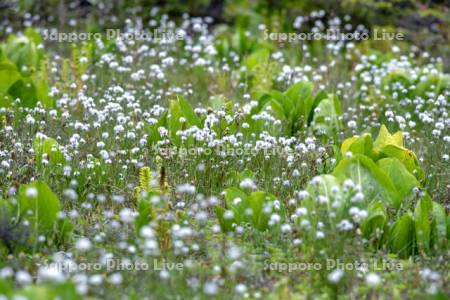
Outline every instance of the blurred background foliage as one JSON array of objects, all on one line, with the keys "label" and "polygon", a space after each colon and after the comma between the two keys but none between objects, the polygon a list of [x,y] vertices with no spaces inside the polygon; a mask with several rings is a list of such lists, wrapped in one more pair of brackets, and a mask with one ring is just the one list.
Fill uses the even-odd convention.
[{"label": "blurred background foliage", "polygon": [[211,17],[213,22],[235,25],[237,30],[242,29],[252,32],[258,30],[258,24],[265,23],[271,31],[280,32],[293,32],[293,22],[297,16],[320,10],[331,16],[339,16],[350,15],[355,24],[364,24],[368,29],[383,26],[393,27],[400,31],[405,33],[407,40],[416,45],[422,50],[443,58],[447,71],[450,65],[450,0],[392,0],[388,1],[372,0],[342,0],[338,1],[324,0],[305,1],[299,0],[187,0],[181,1],[169,0],[165,1],[157,0],[117,0],[113,1],[99,0],[77,0],[73,1],[55,0],[0,0],[0,15],[3,24],[14,22],[20,23],[28,12],[35,18],[33,22],[44,26],[49,23],[55,25],[61,30],[65,29],[69,19],[75,19],[84,26],[80,29],[96,32],[100,32],[105,28],[116,28],[118,24],[124,24],[127,18],[133,19],[137,16],[144,23],[151,19],[166,13],[174,18],[181,17],[186,14],[199,17]]}]

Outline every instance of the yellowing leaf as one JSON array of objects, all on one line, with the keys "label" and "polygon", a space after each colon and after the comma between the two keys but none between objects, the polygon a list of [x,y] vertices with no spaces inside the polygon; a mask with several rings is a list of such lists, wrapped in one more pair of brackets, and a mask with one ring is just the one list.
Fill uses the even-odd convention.
[{"label": "yellowing leaf", "polygon": [[389,132],[385,125],[381,125],[380,131],[377,138],[374,143],[374,152],[378,152],[382,150],[380,149],[386,145],[393,145],[404,148],[404,145],[403,134],[399,131],[393,135],[389,133]]},{"label": "yellowing leaf", "polygon": [[353,136],[353,137],[345,139],[342,143],[341,148],[341,153],[344,154],[348,152],[350,148],[350,146],[360,137],[358,136]]},{"label": "yellowing leaf", "polygon": [[344,141],[341,147],[341,151],[342,155],[346,155],[344,154],[349,151],[354,154],[361,154],[365,155],[369,157],[372,157],[372,152],[373,144],[371,135],[366,133],[367,134],[365,134],[361,136],[355,136],[351,138]]},{"label": "yellowing leaf", "polygon": [[57,197],[44,181],[35,181],[27,185],[21,185],[19,189],[19,194],[18,201],[20,214],[26,217],[30,221],[32,229],[36,231],[35,233],[46,233],[52,230],[54,224],[57,219],[57,214],[60,209],[60,203]]},{"label": "yellowing leaf", "polygon": [[388,129],[383,125],[382,125],[378,136],[373,145],[373,152],[377,159],[384,157],[395,157],[406,167],[408,171],[412,173],[419,181],[424,179],[425,177],[424,171],[420,168],[418,160],[414,152],[404,147],[404,142],[402,132],[399,131],[394,134],[389,133]]}]

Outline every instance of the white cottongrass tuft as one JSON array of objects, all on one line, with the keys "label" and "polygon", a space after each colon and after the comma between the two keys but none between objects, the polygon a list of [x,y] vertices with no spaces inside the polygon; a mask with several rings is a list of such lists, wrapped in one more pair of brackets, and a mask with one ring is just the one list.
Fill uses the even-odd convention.
[{"label": "white cottongrass tuft", "polygon": [[257,188],[255,183],[254,182],[251,178],[246,178],[242,180],[240,184],[240,188],[254,190]]},{"label": "white cottongrass tuft", "polygon": [[80,251],[84,252],[85,251],[89,251],[91,249],[92,245],[91,241],[87,238],[83,237],[79,239],[78,239],[75,245],[75,248]]},{"label": "white cottongrass tuft", "polygon": [[374,273],[370,273],[365,276],[366,281],[366,284],[371,287],[375,287],[379,285],[381,282],[381,278],[378,274]]},{"label": "white cottongrass tuft", "polygon": [[341,280],[344,275],[344,271],[340,269],[336,269],[329,273],[327,278],[330,283],[337,283]]}]

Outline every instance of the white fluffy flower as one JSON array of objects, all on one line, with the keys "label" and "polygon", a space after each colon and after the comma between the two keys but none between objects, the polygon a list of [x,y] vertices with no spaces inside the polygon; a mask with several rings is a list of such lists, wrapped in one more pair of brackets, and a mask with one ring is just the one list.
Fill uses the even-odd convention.
[{"label": "white fluffy flower", "polygon": [[38,269],[38,281],[40,282],[47,281],[56,282],[60,282],[64,281],[64,276],[56,264],[51,264],[47,266],[43,266]]},{"label": "white fluffy flower", "polygon": [[80,251],[89,251],[91,249],[92,245],[91,241],[87,238],[81,237],[83,238],[78,239],[75,245],[75,248]]},{"label": "white fluffy flower", "polygon": [[374,287],[378,286],[381,282],[381,278],[378,274],[374,273],[369,273],[368,275],[367,273],[365,280],[366,278],[366,284],[369,286]]},{"label": "white fluffy flower", "polygon": [[337,283],[341,280],[344,275],[344,271],[340,269],[336,269],[329,273],[328,276],[328,281],[332,283]]},{"label": "white fluffy flower", "polygon": [[250,178],[245,178],[245,179],[241,181],[240,186],[240,188],[246,189],[250,189],[252,190],[256,189],[256,185],[252,179]]},{"label": "white fluffy flower", "polygon": [[38,190],[34,187],[28,187],[25,192],[27,197],[30,198],[36,198],[38,195]]},{"label": "white fluffy flower", "polygon": [[32,278],[30,274],[26,271],[21,270],[17,272],[16,273],[15,278],[17,283],[22,285],[26,285],[31,283],[32,282]]}]

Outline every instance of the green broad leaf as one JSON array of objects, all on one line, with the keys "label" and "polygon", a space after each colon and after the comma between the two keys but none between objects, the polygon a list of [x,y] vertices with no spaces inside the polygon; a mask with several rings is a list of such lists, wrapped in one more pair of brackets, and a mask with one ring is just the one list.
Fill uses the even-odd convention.
[{"label": "green broad leaf", "polygon": [[230,46],[229,45],[228,40],[224,39],[218,39],[220,40],[216,41],[214,45],[217,52],[221,58],[225,57],[228,55]]},{"label": "green broad leaf", "polygon": [[43,107],[49,109],[54,107],[54,103],[52,98],[49,96],[50,88],[48,82],[46,78],[40,77],[33,75],[33,84],[35,85],[36,93],[37,100],[41,103]]},{"label": "green broad leaf", "polygon": [[148,135],[149,145],[156,144],[156,143],[161,140],[161,136],[159,132],[158,128],[163,127],[167,128],[166,127],[167,121],[167,112],[164,112],[160,117],[155,124],[150,124],[146,123],[145,128],[146,131]]},{"label": "green broad leaf", "polygon": [[385,205],[380,201],[375,201],[370,204],[368,210],[368,216],[361,225],[361,229],[364,237],[369,239],[379,230],[383,230],[384,227],[387,221],[387,217]]},{"label": "green broad leaf", "polygon": [[20,186],[18,199],[19,207],[19,211],[22,217],[23,217],[30,221],[30,226],[37,236],[37,234],[44,234],[50,232],[54,227],[57,218],[57,214],[60,210],[60,203],[56,195],[51,190],[45,182],[41,181],[35,181],[29,184]]},{"label": "green broad leaf", "polygon": [[218,219],[222,232],[226,233],[229,232],[233,231],[233,223],[235,223],[234,218],[225,218],[224,215],[226,211],[223,207],[217,206],[216,209],[216,215]]},{"label": "green broad leaf", "polygon": [[381,170],[370,158],[361,154],[356,154],[349,158],[342,159],[336,167],[332,174],[338,178],[341,182],[349,178],[353,180],[354,183],[361,186],[366,200],[375,201],[380,201],[392,207],[399,208],[401,204],[401,197],[399,196],[395,187],[388,175]]},{"label": "green broad leaf", "polygon": [[[314,194],[327,196],[331,196],[332,194],[337,194],[338,196],[341,191],[340,186],[340,184],[338,180],[335,176],[327,174],[323,175],[321,175],[314,178],[320,183],[317,185],[312,185],[310,184],[307,189],[307,190],[310,194]],[[331,189],[335,189],[336,187],[339,191],[337,193],[333,193]]]},{"label": "green broad leaf", "polygon": [[254,172],[248,169],[245,169],[240,172],[238,172],[235,174],[237,181],[238,179],[237,184],[240,184],[244,179],[248,178],[253,179],[255,180],[256,178]]},{"label": "green broad leaf", "polygon": [[15,99],[20,98],[22,106],[31,108],[36,106],[36,104],[38,101],[37,90],[35,85],[32,79],[28,77],[23,77],[18,80],[9,88],[8,93]]},{"label": "green broad leaf", "polygon": [[285,98],[286,98],[285,94],[277,90],[271,90],[270,95],[273,99],[277,100],[280,104],[282,104],[286,101]]},{"label": "green broad leaf", "polygon": [[261,231],[265,231],[268,227],[269,215],[264,213],[263,209],[265,204],[270,198],[266,192],[260,191],[256,191],[251,194],[248,198],[249,206],[252,210],[252,220],[253,226],[257,229]]},{"label": "green broad leaf", "polygon": [[431,216],[433,205],[430,196],[426,195],[420,199],[416,205],[414,213],[415,229],[416,239],[418,248],[421,253],[428,253],[430,244],[431,222]]},{"label": "green broad leaf", "polygon": [[252,95],[252,96],[254,99],[258,99],[258,104],[257,106],[252,108],[251,111],[252,114],[255,114],[261,111],[268,103],[272,98],[270,94],[266,91],[255,91]]},{"label": "green broad leaf", "polygon": [[10,62],[6,60],[0,60],[0,95],[8,94],[7,93],[8,91],[12,85],[18,81],[21,77],[20,73],[17,69],[15,65]]},{"label": "green broad leaf", "polygon": [[272,213],[277,213],[280,215],[281,219],[284,219],[285,213],[284,207],[280,201],[279,209],[275,208],[274,204],[275,204],[276,197],[269,193],[261,191],[256,191],[251,194],[248,198],[249,207],[251,208],[253,213],[252,216],[253,226],[260,231],[266,231],[269,226],[269,221],[271,213],[266,213],[264,210],[266,206],[272,206]]},{"label": "green broad leaf", "polygon": [[235,187],[232,187],[225,190],[225,195],[226,207],[232,210],[234,214],[234,218],[237,224],[243,222],[247,219],[245,212],[245,210],[249,207],[248,200],[247,201],[248,196],[245,192]]},{"label": "green broad leaf", "polygon": [[418,160],[415,154],[411,151],[402,147],[396,145],[390,144],[382,147],[380,151],[384,155],[388,157],[394,157],[398,159],[407,169],[410,172],[420,181],[424,179],[425,177],[424,171],[420,168]]},{"label": "green broad leaf", "polygon": [[395,222],[390,231],[389,239],[391,251],[397,254],[402,258],[406,258],[413,254],[415,242],[415,233],[414,220],[410,213],[406,213]]},{"label": "green broad leaf", "polygon": [[291,105],[290,109],[291,108],[293,108],[293,103],[289,102],[287,102],[288,100],[285,94],[277,90],[272,90],[270,93],[271,98],[277,101],[283,108],[283,115],[286,119],[287,117],[289,112],[288,107],[285,106],[287,105]]},{"label": "green broad leaf", "polygon": [[433,201],[431,215],[432,215],[431,234],[431,240],[433,245],[440,247],[444,247],[448,240],[447,233],[448,235],[447,229],[448,231],[447,224],[447,218],[450,217],[446,215],[445,209],[438,203]]},{"label": "green broad leaf", "polygon": [[241,170],[243,171],[232,170],[226,182],[226,186],[239,186],[242,181],[247,178],[249,178],[255,180],[255,175],[252,171],[248,169]]},{"label": "green broad leaf", "polygon": [[45,56],[44,50],[36,46],[42,43],[42,39],[37,32],[30,28],[26,28],[25,35],[19,37],[14,35],[9,36],[7,40],[0,47],[0,96],[4,97],[5,95],[10,99],[0,99],[0,105],[4,107],[8,106],[11,98],[14,100],[18,97],[21,101],[22,106],[33,108],[39,100],[45,108],[49,108],[53,107],[53,101],[49,96],[49,86],[44,62]]},{"label": "green broad leaf", "polygon": [[354,136],[349,138],[348,138],[343,141],[341,145],[340,151],[342,156],[344,156],[349,150],[350,152],[350,146],[361,137],[359,136]]},{"label": "green broad leaf", "polygon": [[[264,231],[268,229],[269,224],[270,215],[263,211],[266,205],[273,205],[273,203],[276,199],[274,195],[263,191],[256,191],[251,194],[248,198],[249,207],[250,207],[252,211],[252,215],[251,217],[253,226],[260,231]],[[284,214],[284,209],[283,207],[278,211],[273,210],[273,212],[278,212],[283,218]]]},{"label": "green broad leaf", "polygon": [[184,97],[180,96],[178,97],[177,97],[180,108],[184,116],[189,124],[194,126],[194,125],[198,127],[198,128],[202,128],[204,126],[203,125],[200,119],[195,112],[191,105],[186,101]]},{"label": "green broad leaf", "polygon": [[139,237],[140,231],[143,226],[148,224],[157,217],[156,214],[155,208],[151,200],[154,197],[161,197],[161,192],[153,190],[146,191],[146,196],[142,198],[139,194],[138,197],[137,210],[138,214],[134,221],[136,232]]},{"label": "green broad leaf", "polygon": [[287,118],[286,114],[285,113],[285,109],[282,104],[282,102],[281,102],[276,99],[273,98],[267,102],[270,106],[272,111],[277,119],[283,120]]},{"label": "green broad leaf", "polygon": [[40,34],[35,30],[31,27],[29,27],[25,29],[24,34],[27,38],[31,40],[34,44],[38,45],[43,43],[43,40]]},{"label": "green broad leaf", "polygon": [[138,209],[137,207],[138,214],[134,221],[135,226],[137,235],[140,235],[140,231],[142,227],[150,223],[150,222],[153,218],[154,210],[152,205],[149,200],[145,199],[140,199],[138,203]]},{"label": "green broad leaf", "polygon": [[323,90],[322,90],[313,98],[312,102],[308,103],[308,106],[306,106],[305,110],[308,114],[307,121],[308,126],[310,126],[314,116],[314,109],[318,106],[320,102],[328,97],[328,93]]},{"label": "green broad leaf", "polygon": [[[317,200],[319,196],[326,196],[329,200],[326,205],[324,212],[326,214],[325,218],[329,216],[331,212],[331,203],[334,198],[339,198],[344,199],[341,184],[337,178],[333,175],[325,174],[326,175],[321,175],[314,178],[314,181],[318,182],[318,184],[314,184],[310,183],[306,189],[310,196],[302,201],[302,206],[306,208],[309,212],[317,211],[318,205]],[[340,207],[334,207],[334,213],[336,213],[336,219],[340,219],[344,217],[347,213],[345,208],[346,204],[343,200],[340,203]],[[311,214],[309,217],[316,224],[319,220],[320,216]]]},{"label": "green broad leaf", "polygon": [[4,47],[4,52],[7,58],[16,65],[18,70],[25,76],[30,75],[33,71],[38,69],[40,56],[37,46],[32,40],[25,36],[19,37],[12,35],[8,39]]},{"label": "green broad leaf", "polygon": [[180,105],[177,101],[171,100],[170,102],[168,119],[168,123],[167,123],[171,139],[175,146],[180,146],[181,142],[180,136],[177,135],[177,131],[181,130],[183,128],[183,124],[181,123],[180,118],[184,116],[183,115]]},{"label": "green broad leaf", "polygon": [[390,134],[386,127],[382,125],[378,136],[374,143],[373,147],[374,153],[376,158],[387,157],[394,157],[398,159],[419,181],[423,180],[425,177],[424,171],[420,168],[418,159],[414,153],[410,150],[404,148],[403,134],[399,131],[394,134]]},{"label": "green broad leaf", "polygon": [[300,81],[293,84],[285,91],[285,95],[290,98],[295,100],[297,102],[301,102],[308,97],[310,97],[312,93],[313,89],[313,85],[311,82],[307,81]]},{"label": "green broad leaf", "polygon": [[341,146],[341,152],[343,156],[349,151],[353,153],[354,154],[362,154],[368,157],[372,157],[373,155],[373,145],[372,138],[370,134],[366,133],[361,136],[355,136],[351,138],[345,139]]},{"label": "green broad leaf", "polygon": [[33,148],[35,152],[35,159],[37,164],[40,165],[42,162],[43,155],[46,154],[48,161],[52,164],[61,164],[65,162],[64,154],[62,152],[58,143],[55,139],[48,137],[44,138],[38,137],[33,140]]},{"label": "green broad leaf", "polygon": [[412,193],[412,189],[415,187],[420,187],[420,184],[417,180],[406,168],[397,158],[383,158],[376,163],[382,171],[388,175],[397,190],[397,192],[402,200]]},{"label": "green broad leaf", "polygon": [[334,136],[340,131],[341,125],[340,117],[341,113],[340,101],[336,95],[329,94],[327,98],[322,100],[315,109],[312,123],[311,124],[313,129],[317,132],[324,135],[330,136]]},{"label": "green broad leaf", "polygon": [[293,116],[296,119],[303,115],[305,122],[308,120],[309,113],[314,101],[313,94],[313,87],[314,87],[312,83],[307,81],[301,81],[291,85],[285,93],[286,97],[291,101],[289,102],[293,104],[294,109],[292,110]]},{"label": "green broad leaf", "polygon": [[[316,204],[316,200],[318,196],[324,196],[330,199],[333,197],[338,197],[342,196],[342,192],[341,185],[338,179],[334,175],[324,174],[326,175],[321,175],[314,178],[318,183],[317,185],[313,184],[309,184],[306,190],[307,190],[310,196],[309,198],[303,201],[303,205],[309,209],[307,210],[312,210]],[[332,193],[335,188],[337,192]]]},{"label": "green broad leaf", "polygon": [[226,204],[232,206],[233,204],[233,200],[237,198],[246,199],[248,196],[245,192],[237,188],[233,187],[232,187],[224,190],[225,196]]},{"label": "green broad leaf", "polygon": [[[294,83],[284,93],[277,90],[273,90],[269,93],[260,95],[259,100],[259,106],[270,107],[275,117],[281,120],[286,121],[284,127],[286,134],[295,134],[300,129],[310,124],[312,120],[311,114],[312,109],[319,104],[322,100],[327,99],[328,95],[324,93],[319,93],[315,98],[313,94],[313,83],[306,81],[302,81]],[[333,103],[338,98],[333,98],[332,102],[333,109],[336,108],[340,112],[340,103]]]}]

